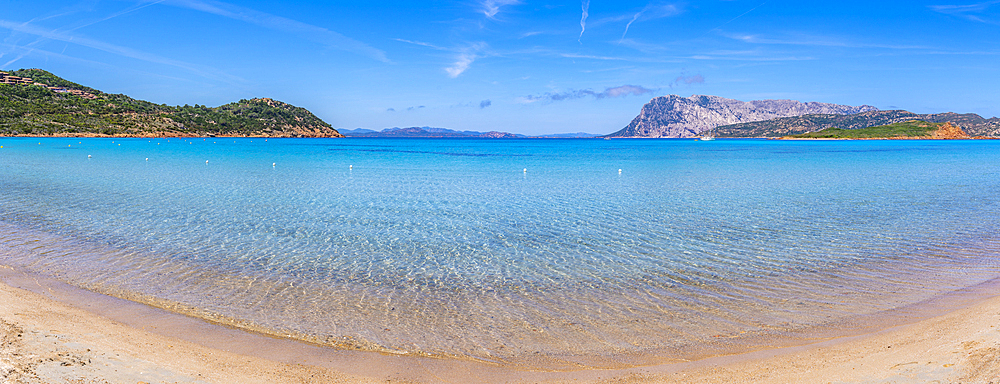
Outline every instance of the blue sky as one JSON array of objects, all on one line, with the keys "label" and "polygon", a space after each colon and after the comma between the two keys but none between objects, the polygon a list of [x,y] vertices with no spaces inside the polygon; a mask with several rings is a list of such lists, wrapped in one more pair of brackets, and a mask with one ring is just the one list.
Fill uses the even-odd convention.
[{"label": "blue sky", "polygon": [[774,98],[903,109],[919,113],[971,112],[990,117],[1000,115],[1000,1],[764,1],[760,0],[656,1],[571,1],[499,0],[374,2],[342,1],[88,0],[82,1],[0,0],[0,69],[42,68],[81,84],[158,103],[218,105],[244,98],[270,97],[307,108],[337,128],[371,128],[429,126],[465,130],[494,130],[530,134],[573,132],[609,133],[624,127],[651,97],[669,94],[707,94],[743,100]]}]

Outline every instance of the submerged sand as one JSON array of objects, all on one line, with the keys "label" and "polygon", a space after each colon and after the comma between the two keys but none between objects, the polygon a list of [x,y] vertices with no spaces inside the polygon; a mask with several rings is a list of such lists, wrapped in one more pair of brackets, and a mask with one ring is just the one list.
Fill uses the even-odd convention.
[{"label": "submerged sand", "polygon": [[542,372],[511,369],[470,362],[334,350],[233,330],[141,305],[73,289],[52,280],[21,274],[0,266],[0,378],[0,383],[249,383],[496,382],[719,383],[809,383],[958,382],[981,383],[1000,382],[1000,297],[988,298],[952,312],[865,335],[824,340],[807,346],[773,349],[738,355],[715,357],[699,361],[610,371]]}]

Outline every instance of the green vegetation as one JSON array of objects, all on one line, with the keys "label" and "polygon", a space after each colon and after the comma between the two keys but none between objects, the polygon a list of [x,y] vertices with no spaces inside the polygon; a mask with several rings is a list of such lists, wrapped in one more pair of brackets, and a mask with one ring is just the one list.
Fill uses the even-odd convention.
[{"label": "green vegetation", "polygon": [[1000,117],[987,119],[975,114],[940,113],[936,114],[920,114],[899,110],[880,110],[848,115],[814,114],[722,126],[712,129],[706,133],[718,137],[780,137],[818,131],[825,128],[839,128],[845,130],[851,130],[917,120],[938,123],[949,122],[960,127],[971,136],[1000,137]]},{"label": "green vegetation", "polygon": [[83,91],[98,97],[90,99],[67,93],[57,93],[41,86],[0,84],[0,136],[22,135],[139,136],[306,136],[341,137],[339,133],[328,124],[305,109],[270,99],[243,100],[213,108],[200,105],[168,106],[134,99],[125,95],[104,93],[60,78],[46,71],[34,69],[28,70],[9,71],[12,75],[31,78],[37,82]]},{"label": "green vegetation", "polygon": [[844,139],[888,138],[901,137],[929,137],[935,131],[941,127],[944,123],[932,123],[921,121],[906,121],[908,122],[895,123],[886,125],[856,129],[827,128],[817,132],[786,136],[790,138]]},{"label": "green vegetation", "polygon": [[9,71],[5,71],[14,76],[33,78],[31,79],[36,82],[44,83],[50,86],[76,89],[96,95],[102,94],[102,92],[58,77],[47,71],[39,69],[19,69],[21,70]]}]

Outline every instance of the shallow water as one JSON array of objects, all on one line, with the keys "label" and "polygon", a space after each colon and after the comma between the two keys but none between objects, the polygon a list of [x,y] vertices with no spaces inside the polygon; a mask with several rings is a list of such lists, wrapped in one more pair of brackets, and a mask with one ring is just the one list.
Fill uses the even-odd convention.
[{"label": "shallow water", "polygon": [[999,276],[1000,141],[817,141],[717,140],[709,143],[686,140],[267,139],[74,139],[0,138],[0,263],[50,275],[76,285],[263,332],[342,347],[398,353],[452,356],[538,368],[613,367],[750,349],[791,337],[807,337],[811,330],[911,304]]}]

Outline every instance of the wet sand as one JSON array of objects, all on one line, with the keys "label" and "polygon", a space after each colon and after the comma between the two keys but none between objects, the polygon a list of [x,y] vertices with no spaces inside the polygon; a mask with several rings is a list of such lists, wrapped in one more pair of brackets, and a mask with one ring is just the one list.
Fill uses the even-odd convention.
[{"label": "wet sand", "polygon": [[740,383],[849,383],[1000,382],[1000,297],[989,297],[947,313],[864,335],[831,339],[804,346],[772,349],[737,355],[715,357],[698,361],[609,371],[541,372],[513,370],[472,362],[336,350],[234,330],[146,306],[80,290],[46,278],[21,274],[0,266],[0,383],[409,383],[432,382],[463,383],[488,382],[701,383],[735,382]]}]

